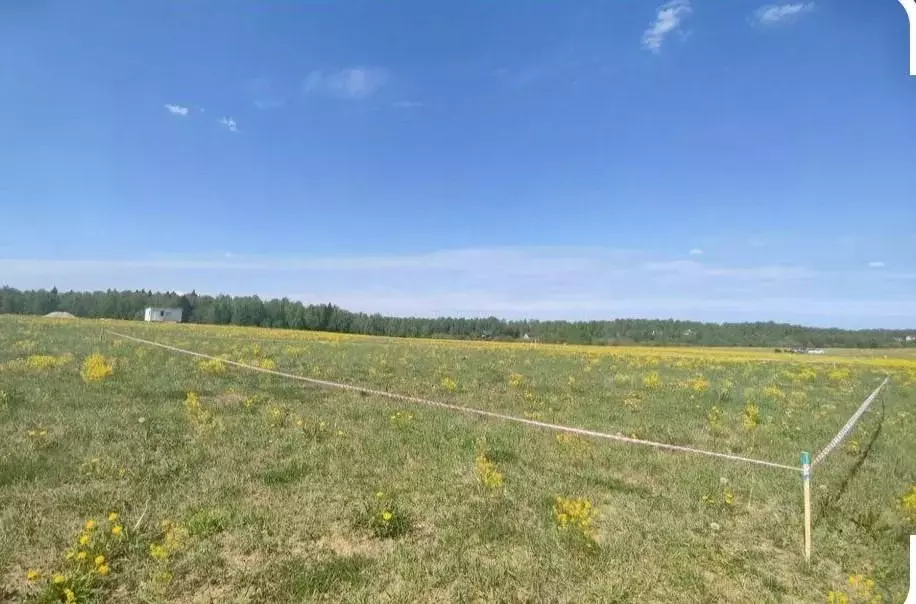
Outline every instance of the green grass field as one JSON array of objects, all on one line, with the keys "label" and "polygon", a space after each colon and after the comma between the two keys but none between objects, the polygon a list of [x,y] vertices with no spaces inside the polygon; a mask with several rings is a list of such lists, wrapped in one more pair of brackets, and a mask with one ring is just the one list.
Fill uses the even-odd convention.
[{"label": "green grass field", "polygon": [[[402,340],[255,329],[0,317],[0,601],[157,602],[829,602],[901,602],[908,587],[908,535],[916,530],[916,361],[848,356],[814,359],[749,351],[596,348]],[[370,387],[539,420],[797,465],[801,450],[819,451],[888,372],[893,380],[847,441],[814,471],[814,554],[809,567],[803,559],[802,477],[789,471],[585,438],[376,397],[317,387],[121,340],[102,332],[103,328],[289,373]]]}]

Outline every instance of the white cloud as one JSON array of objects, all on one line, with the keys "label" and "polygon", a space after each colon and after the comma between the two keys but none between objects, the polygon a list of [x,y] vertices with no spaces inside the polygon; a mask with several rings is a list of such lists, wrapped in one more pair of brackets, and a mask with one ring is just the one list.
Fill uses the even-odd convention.
[{"label": "white cloud", "polygon": [[264,110],[271,109],[277,109],[283,107],[285,104],[285,100],[279,99],[275,99],[273,100],[255,100],[253,103],[256,108]]},{"label": "white cloud", "polygon": [[642,264],[643,269],[656,273],[661,273],[698,282],[703,279],[711,280],[750,281],[755,281],[759,283],[805,279],[817,276],[815,272],[803,267],[788,265],[767,265],[744,267],[732,267],[714,266],[691,260],[673,260],[669,261],[652,261]]},{"label": "white cloud", "polygon": [[175,104],[165,104],[164,107],[173,115],[181,116],[183,117],[188,115],[189,109],[186,107]]},{"label": "white cloud", "polygon": [[757,22],[763,25],[773,25],[809,12],[813,11],[815,6],[814,2],[803,2],[778,5],[766,5],[761,7],[755,11],[754,17]]},{"label": "white cloud", "polygon": [[230,132],[236,133],[239,131],[237,126],[237,122],[233,118],[229,117],[222,117],[217,122],[226,127]]},{"label": "white cloud", "polygon": [[655,21],[645,30],[642,39],[642,47],[654,53],[660,53],[664,41],[667,36],[679,29],[685,19],[693,12],[689,0],[672,0],[658,8]]},{"label": "white cloud", "polygon": [[[902,272],[897,279],[883,271],[817,270],[803,266],[747,262],[709,263],[643,251],[588,247],[511,247],[459,249],[400,255],[322,256],[254,256],[221,250],[205,255],[177,255],[130,259],[0,259],[2,282],[21,288],[53,287],[61,289],[159,289],[299,298],[311,302],[332,302],[348,309],[395,314],[483,316],[493,314],[510,318],[587,319],[626,317],[671,317],[704,320],[781,320],[808,323],[898,327],[905,323],[916,324],[916,305],[911,284],[916,276]],[[804,292],[790,298],[785,292]]]},{"label": "white cloud", "polygon": [[254,106],[259,109],[263,110],[276,109],[283,107],[286,101],[282,94],[277,90],[277,87],[270,78],[262,77],[250,80],[247,86],[248,92]]},{"label": "white cloud", "polygon": [[703,250],[696,248],[694,248],[689,251],[689,255],[695,256],[699,256],[703,255]]},{"label": "white cloud", "polygon": [[871,268],[883,268],[885,267],[885,263],[881,261],[872,261],[867,264]]},{"label": "white cloud", "polygon": [[387,70],[381,68],[363,67],[354,67],[331,72],[313,71],[306,77],[303,83],[303,91],[307,94],[321,93],[348,99],[358,99],[370,97],[387,84],[389,77]]}]

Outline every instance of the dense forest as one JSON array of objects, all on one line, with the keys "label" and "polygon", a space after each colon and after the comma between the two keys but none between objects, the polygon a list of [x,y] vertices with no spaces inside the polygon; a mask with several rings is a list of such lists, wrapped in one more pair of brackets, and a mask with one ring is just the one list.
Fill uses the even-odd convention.
[{"label": "dense forest", "polygon": [[182,307],[184,322],[240,325],[391,336],[510,340],[527,339],[550,343],[732,346],[801,347],[848,347],[871,348],[916,345],[916,341],[907,341],[916,331],[884,330],[848,330],[806,327],[768,322],[746,323],[706,323],[672,320],[626,319],[580,322],[523,320],[509,321],[494,318],[401,318],[350,312],[330,304],[308,305],[286,299],[261,300],[258,296],[240,297],[199,295],[194,292],[184,295],[171,292],[133,291],[59,292],[55,289],[22,291],[4,286],[0,290],[0,314],[21,314],[42,315],[56,311],[65,311],[80,317],[142,320],[145,307]]}]

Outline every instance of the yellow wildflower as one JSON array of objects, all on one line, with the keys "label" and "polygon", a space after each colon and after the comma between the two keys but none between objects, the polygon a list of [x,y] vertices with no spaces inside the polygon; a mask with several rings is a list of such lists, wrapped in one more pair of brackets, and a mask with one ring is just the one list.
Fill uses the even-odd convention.
[{"label": "yellow wildflower", "polygon": [[586,498],[579,498],[577,499],[557,497],[555,502],[554,513],[557,527],[563,529],[571,527],[579,531],[585,536],[591,538],[592,534],[591,526],[594,515],[591,502]]},{"label": "yellow wildflower", "polygon": [[62,574],[55,574],[52,579],[53,584],[61,584],[65,583],[67,579],[65,578],[67,577]]},{"label": "yellow wildflower", "polygon": [[86,559],[87,557],[87,552],[83,551],[79,551],[76,555],[76,558],[81,561]]},{"label": "yellow wildflower", "polygon": [[26,577],[29,582],[34,582],[40,579],[41,575],[40,571],[32,569],[27,571]]},{"label": "yellow wildflower", "polygon": [[89,535],[80,535],[79,541],[79,545],[86,545],[89,543],[90,539]]},{"label": "yellow wildflower", "polygon": [[123,529],[121,525],[116,525],[111,528],[111,533],[116,536],[120,536],[122,533]]},{"label": "yellow wildflower", "polygon": [[392,512],[385,510],[382,515],[383,520],[387,522],[391,520],[393,516]]},{"label": "yellow wildflower", "polygon": [[91,519],[86,521],[85,526],[85,530],[89,531],[93,530],[97,525],[96,521]]},{"label": "yellow wildflower", "polygon": [[95,353],[86,358],[82,366],[81,373],[83,378],[87,383],[92,382],[101,381],[113,374],[113,366],[100,354]]},{"label": "yellow wildflower", "polygon": [[100,566],[104,564],[105,562],[105,557],[101,555],[100,555],[95,558],[94,562],[96,566]]},{"label": "yellow wildflower", "polygon": [[150,553],[153,558],[157,560],[162,560],[166,558],[168,553],[165,547],[161,545],[155,544],[150,545]]},{"label": "yellow wildflower", "polygon": [[67,604],[72,604],[78,602],[75,593],[71,589],[67,588],[68,589],[64,589],[65,600]]},{"label": "yellow wildflower", "polygon": [[478,479],[481,483],[487,487],[494,489],[500,488],[503,484],[504,479],[503,475],[499,472],[495,464],[487,458],[485,454],[482,453],[477,456],[475,463],[475,467]]},{"label": "yellow wildflower", "polygon": [[103,564],[99,566],[98,566],[97,570],[99,574],[104,576],[110,573],[110,569],[109,565]]},{"label": "yellow wildflower", "polygon": [[827,600],[828,604],[849,604],[849,600],[848,596],[845,592],[835,591],[831,591],[828,593]]},{"label": "yellow wildflower", "polygon": [[108,522],[113,523],[117,520],[119,516],[117,512],[110,512],[108,516]]},{"label": "yellow wildflower", "polygon": [[916,484],[900,499],[899,503],[900,509],[909,521],[916,523]]}]

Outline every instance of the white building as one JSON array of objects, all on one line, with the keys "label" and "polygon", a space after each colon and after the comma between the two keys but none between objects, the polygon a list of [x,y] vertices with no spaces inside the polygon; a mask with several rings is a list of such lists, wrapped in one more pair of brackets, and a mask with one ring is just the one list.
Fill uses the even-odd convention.
[{"label": "white building", "polygon": [[181,322],[182,318],[182,308],[156,308],[150,307],[145,309],[144,320],[148,322]]}]

